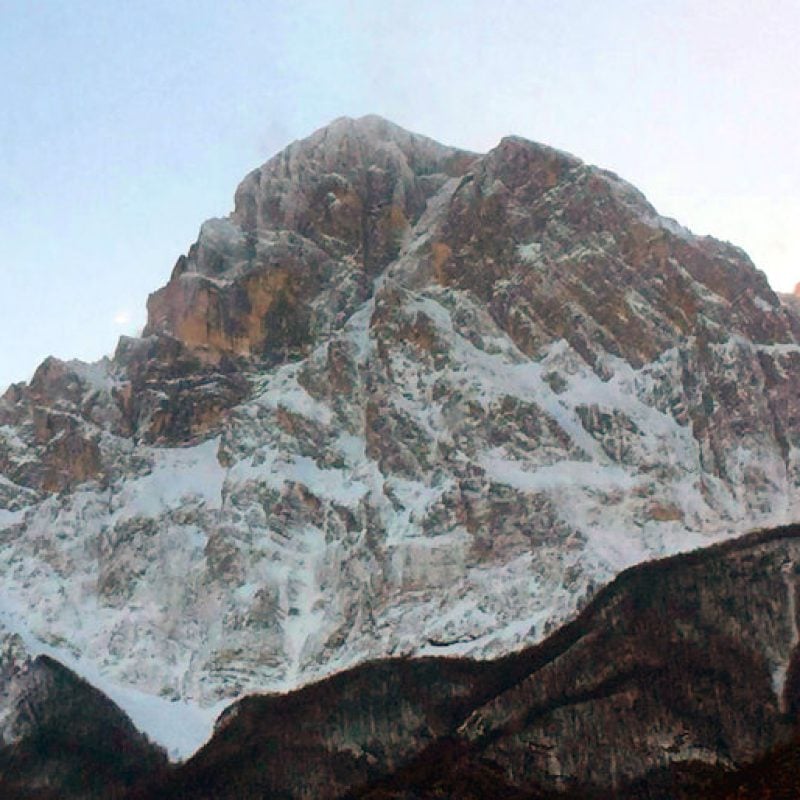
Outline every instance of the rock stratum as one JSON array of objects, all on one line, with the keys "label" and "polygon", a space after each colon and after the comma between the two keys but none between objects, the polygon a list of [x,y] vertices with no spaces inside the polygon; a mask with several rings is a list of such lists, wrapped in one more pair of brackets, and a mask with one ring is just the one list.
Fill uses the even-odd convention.
[{"label": "rock stratum", "polygon": [[113,357],[94,364],[47,359],[28,383],[11,386],[0,401],[0,623],[35,656],[55,658],[120,701],[137,724],[177,756],[186,756],[205,740],[218,710],[235,698],[258,691],[286,691],[369,660],[416,655],[495,657],[537,643],[575,616],[601,587],[631,564],[707,545],[755,528],[795,521],[800,495],[800,318],[738,248],[691,232],[658,214],[637,190],[614,175],[551,148],[510,136],[485,156],[446,147],[375,117],[341,119],[281,152],[242,181],[229,217],[207,221],[165,286],[151,296],[143,337],[122,339]]}]

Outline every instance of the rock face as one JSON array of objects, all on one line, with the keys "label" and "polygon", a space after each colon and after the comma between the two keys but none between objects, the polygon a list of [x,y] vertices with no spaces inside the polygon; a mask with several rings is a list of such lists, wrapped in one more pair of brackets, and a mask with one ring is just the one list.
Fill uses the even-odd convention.
[{"label": "rock face", "polygon": [[539,646],[496,661],[475,662],[453,659],[390,660],[361,667],[287,696],[244,699],[227,711],[210,743],[165,781],[160,797],[235,798],[285,797],[312,800],[341,797],[380,799],[542,797],[667,798],[715,796],[714,784],[736,784],[729,774],[778,746],[786,746],[798,732],[800,693],[798,589],[800,585],[800,528],[795,526],[629,570],[602,591],[580,616]]},{"label": "rock face", "polygon": [[349,317],[372,293],[371,280],[398,256],[406,233],[449,177],[461,175],[475,157],[409,133],[374,116],[357,121],[341,119],[302,142],[294,144],[244,179],[236,193],[236,208],[229,219],[206,221],[188,256],[179,258],[168,285],[150,297],[147,332],[165,331],[212,361],[224,354],[277,361],[308,354],[312,345]]},{"label": "rock face", "polygon": [[28,385],[14,385],[0,401],[0,612],[30,636],[92,664],[108,679],[160,696],[207,705],[257,690],[288,689],[371,658],[411,654],[494,656],[540,640],[584,606],[596,589],[631,564],[713,542],[760,525],[796,517],[800,487],[800,317],[782,303],[742,251],[662,219],[632,186],[567,154],[512,137],[484,156],[454,150],[370,117],[341,120],[290,147],[244,179],[229,218],[207,222],[164,288],[152,295],[144,337],[122,340],[113,358],[93,365],[47,360]]}]

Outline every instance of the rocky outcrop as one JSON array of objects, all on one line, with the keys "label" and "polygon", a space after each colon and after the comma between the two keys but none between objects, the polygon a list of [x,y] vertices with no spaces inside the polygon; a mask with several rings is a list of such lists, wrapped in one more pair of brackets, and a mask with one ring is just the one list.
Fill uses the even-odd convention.
[{"label": "rocky outcrop", "polygon": [[250,382],[240,367],[228,358],[222,358],[212,364],[207,363],[200,353],[173,337],[154,335],[141,339],[122,338],[117,348],[114,361],[121,371],[121,378],[112,395],[122,414],[123,424],[119,431],[126,438],[163,445],[190,443],[201,440],[216,432],[228,411],[250,395]]},{"label": "rocky outcrop", "polygon": [[[105,371],[105,365],[84,369],[49,357],[37,370],[29,385],[19,384],[12,386],[0,400],[0,429],[6,433],[0,440],[0,471],[9,482],[29,490],[21,493],[22,506],[39,495],[35,492],[52,492],[66,489],[91,480],[102,481],[104,471],[100,454],[99,433],[103,424],[111,421],[108,407],[100,401],[93,377]],[[13,507],[14,499],[9,497],[9,507]]]},{"label": "rocky outcrop", "polygon": [[211,360],[224,354],[276,361],[307,354],[312,344],[351,315],[370,293],[370,277],[374,277],[399,255],[403,239],[448,177],[462,174],[475,156],[409,133],[376,116],[357,120],[341,118],[303,142],[295,143],[245,178],[236,193],[236,208],[229,219],[205,222],[196,244],[177,262],[169,284],[149,298],[147,332],[165,331]]},{"label": "rocky outcrop", "polygon": [[783,303],[794,311],[800,314],[800,284],[797,284],[792,294],[784,294],[778,295]]},{"label": "rocky outcrop", "polygon": [[0,401],[0,569],[4,605],[31,637],[89,659],[107,679],[157,695],[207,706],[261,689],[287,690],[367,660],[412,654],[490,657],[539,642],[588,603],[599,588],[632,563],[705,545],[761,525],[794,519],[800,499],[800,321],[737,247],[694,235],[657,213],[632,186],[567,154],[512,136],[483,156],[447,148],[376,118],[337,121],[270,160],[241,183],[229,218],[207,222],[164,288],[151,297],[146,335],[122,340],[113,358],[94,365],[48,360],[28,385],[16,385]]}]

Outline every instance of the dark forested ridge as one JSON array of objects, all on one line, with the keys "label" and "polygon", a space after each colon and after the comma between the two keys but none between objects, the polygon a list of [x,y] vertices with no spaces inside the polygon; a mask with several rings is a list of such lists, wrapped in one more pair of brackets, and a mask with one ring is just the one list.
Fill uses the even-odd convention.
[{"label": "dark forested ridge", "polygon": [[11,699],[13,720],[7,729],[14,732],[15,741],[0,748],[0,799],[61,800],[65,798],[122,798],[145,779],[149,779],[167,766],[166,754],[137,731],[124,713],[104,695],[51,657],[41,656],[3,674],[1,692]]},{"label": "dark forested ridge", "polygon": [[29,733],[0,754],[3,797],[194,798],[358,798],[362,800],[457,798],[712,798],[797,796],[799,665],[797,651],[797,582],[800,577],[800,526],[752,534],[711,548],[631,568],[598,594],[577,618],[537,646],[494,661],[437,658],[384,660],[363,665],[287,695],[250,696],[225,711],[213,739],[188,762],[167,768],[162,754],[143,740],[111,703],[51,659],[38,659],[24,706],[28,707]]}]

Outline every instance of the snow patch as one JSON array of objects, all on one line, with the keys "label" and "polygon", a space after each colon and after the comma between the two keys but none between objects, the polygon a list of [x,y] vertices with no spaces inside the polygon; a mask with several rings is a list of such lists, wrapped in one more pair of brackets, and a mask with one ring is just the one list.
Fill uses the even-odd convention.
[{"label": "snow patch", "polygon": [[602,466],[589,462],[564,460],[551,465],[540,467],[534,470],[527,470],[521,462],[498,456],[494,452],[484,454],[479,460],[490,478],[524,492],[557,491],[565,488],[586,487],[602,491],[624,490],[629,491],[637,485],[638,479],[618,465],[606,465]]},{"label": "snow patch", "polygon": [[268,382],[265,390],[256,398],[256,402],[268,408],[277,409],[281,408],[310,420],[316,421],[324,425],[330,425],[332,421],[332,414],[329,408],[311,396],[298,382],[298,375],[303,363],[293,363],[280,368]]},{"label": "snow patch", "polygon": [[311,457],[294,454],[289,454],[271,447],[264,447],[251,457],[238,462],[229,470],[229,480],[234,482],[259,481],[276,490],[281,490],[288,481],[299,483],[307,487],[310,492],[316,496],[346,507],[355,507],[367,492],[369,487],[359,480],[353,480],[348,469],[321,469]]},{"label": "snow patch", "polygon": [[183,448],[154,448],[149,451],[153,459],[151,473],[126,482],[121,492],[112,498],[112,523],[140,516],[154,518],[168,510],[178,509],[190,502],[202,502],[208,510],[221,508],[225,471],[218,461],[217,455],[220,439],[216,437],[194,446]]},{"label": "snow patch", "polygon": [[109,359],[105,358],[93,363],[88,363],[77,360],[71,360],[66,362],[66,366],[82,379],[92,390],[106,392],[110,393],[117,383],[110,370],[110,364]]},{"label": "snow patch", "polygon": [[541,255],[542,243],[534,241],[529,243],[517,245],[517,255],[523,260],[529,262],[534,262],[538,261]]},{"label": "snow patch", "polygon": [[23,521],[25,513],[24,509],[14,511],[10,511],[6,509],[0,509],[0,529],[17,524]]},{"label": "snow patch", "polygon": [[755,306],[760,310],[766,313],[770,313],[776,310],[765,300],[759,296],[755,296],[753,301]]}]

